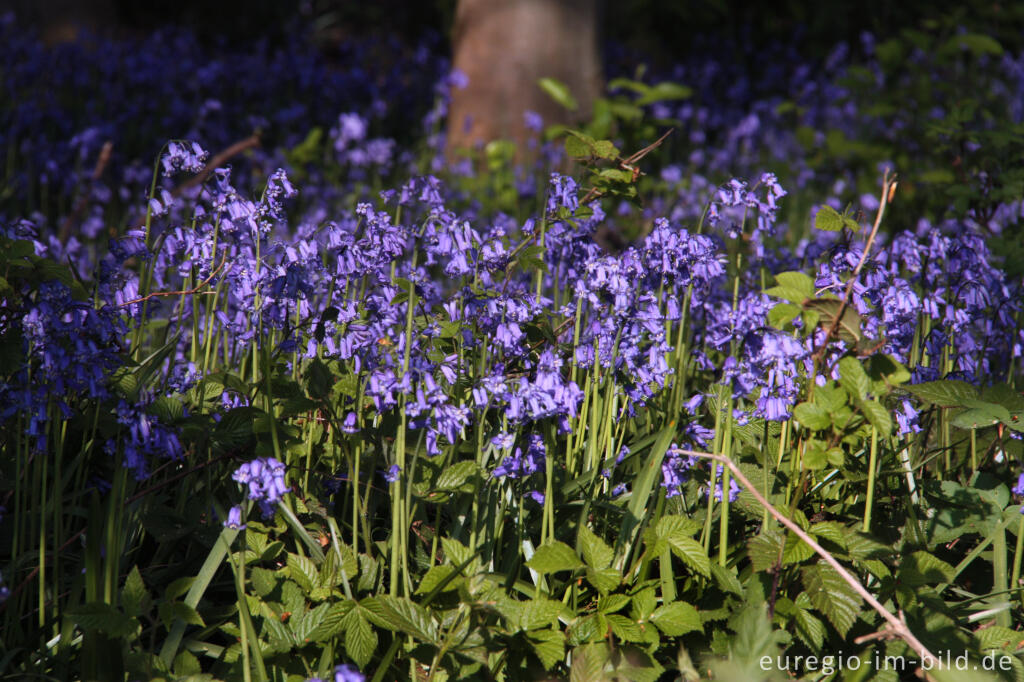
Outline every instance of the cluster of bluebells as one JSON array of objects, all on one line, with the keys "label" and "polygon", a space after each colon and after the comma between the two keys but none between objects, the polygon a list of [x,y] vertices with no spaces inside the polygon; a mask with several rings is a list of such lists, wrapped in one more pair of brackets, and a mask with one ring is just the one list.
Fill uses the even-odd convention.
[{"label": "cluster of bluebells", "polygon": [[[285,480],[286,468],[284,464],[272,457],[255,459],[240,466],[232,475],[232,479],[244,486],[244,490],[247,498],[257,503],[264,517],[272,517],[277,504],[289,490]],[[240,522],[240,518],[235,520],[236,523]]]}]

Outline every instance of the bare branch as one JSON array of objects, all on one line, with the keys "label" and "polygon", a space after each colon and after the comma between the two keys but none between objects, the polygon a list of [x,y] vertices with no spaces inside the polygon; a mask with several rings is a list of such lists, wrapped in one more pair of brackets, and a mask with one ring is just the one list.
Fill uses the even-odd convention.
[{"label": "bare branch", "polygon": [[878,232],[886,207],[892,200],[897,185],[896,176],[886,169],[883,178],[883,185],[879,203],[872,229],[866,242],[860,259],[849,280],[843,298],[825,337],[821,344],[814,353],[815,367],[818,365],[828,345],[837,335],[841,319],[852,298],[853,291],[870,252]]}]

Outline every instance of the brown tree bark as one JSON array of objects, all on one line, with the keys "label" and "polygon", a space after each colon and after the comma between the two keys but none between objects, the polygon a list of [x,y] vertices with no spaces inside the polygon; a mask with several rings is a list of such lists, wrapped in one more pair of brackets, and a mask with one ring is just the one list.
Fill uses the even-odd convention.
[{"label": "brown tree bark", "polygon": [[117,16],[115,9],[114,0],[13,0],[12,8],[20,22],[39,26],[42,40],[48,44],[76,41],[81,28],[96,32],[109,32],[115,27]]},{"label": "brown tree bark", "polygon": [[[594,100],[601,94],[602,82],[597,46],[597,0],[458,0],[453,36],[454,67],[468,76],[468,87],[453,90],[449,114],[447,145],[450,154],[500,138],[521,142],[530,136],[524,121],[524,111],[534,111],[543,117],[545,125],[574,122],[588,117]],[[579,105],[575,112],[568,112],[549,97],[537,84],[542,77],[557,79],[567,86]]]}]

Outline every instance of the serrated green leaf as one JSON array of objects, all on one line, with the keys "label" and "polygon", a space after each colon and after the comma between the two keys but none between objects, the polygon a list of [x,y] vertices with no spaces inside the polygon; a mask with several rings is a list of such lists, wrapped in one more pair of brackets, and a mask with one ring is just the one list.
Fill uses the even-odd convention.
[{"label": "serrated green leaf", "polygon": [[581,525],[578,532],[578,537],[585,564],[594,569],[603,569],[609,567],[614,557],[613,550],[602,540],[588,528],[584,525]]},{"label": "serrated green leaf", "polygon": [[829,205],[823,204],[819,209],[815,217],[815,228],[819,230],[837,232],[842,230],[845,225],[842,215]]},{"label": "serrated green leaf", "polygon": [[846,636],[856,619],[861,605],[861,598],[836,570],[823,561],[819,561],[816,565],[804,567],[801,572],[803,584],[814,607],[830,621],[842,637]]},{"label": "serrated green leaf", "polygon": [[291,630],[281,621],[282,616],[275,612],[265,601],[260,605],[263,627],[263,634],[267,635],[269,643],[274,650],[280,652],[287,652],[299,644]]},{"label": "serrated green leaf", "polygon": [[814,280],[805,273],[798,271],[788,271],[774,275],[779,286],[800,292],[802,297],[801,300],[813,297],[815,292]]},{"label": "serrated green leaf", "polygon": [[582,568],[584,565],[571,547],[557,540],[550,540],[536,549],[533,557],[525,563],[531,569],[543,574]]},{"label": "serrated green leaf", "polygon": [[441,591],[443,592],[455,590],[461,585],[462,581],[457,578],[449,580],[450,575],[456,571],[455,567],[451,565],[432,566],[424,576],[416,590],[416,594],[428,594],[434,590],[440,584],[445,583]]},{"label": "serrated green leaf", "polygon": [[447,537],[442,537],[441,542],[444,554],[454,565],[461,565],[469,561],[472,556],[472,552],[462,543],[454,539]]},{"label": "serrated green leaf", "polygon": [[112,605],[101,602],[92,602],[65,610],[65,615],[73,622],[85,631],[97,631],[105,633],[113,637],[125,637],[134,633],[138,625],[138,621],[122,612]]},{"label": "serrated green leaf", "polygon": [[345,625],[345,650],[359,668],[365,668],[372,658],[378,644],[378,636],[360,610],[356,609],[347,617]]},{"label": "serrated green leaf", "polygon": [[892,430],[892,420],[889,411],[876,400],[861,400],[858,405],[868,422],[877,430],[879,438],[888,438]]},{"label": "serrated green leaf", "polygon": [[790,532],[786,534],[786,539],[783,551],[783,564],[788,565],[801,563],[814,555],[814,550],[794,533]]},{"label": "serrated green leaf", "polygon": [[642,641],[644,637],[639,625],[634,621],[625,616],[616,614],[612,614],[605,616],[608,623],[614,635],[621,640],[631,642]]},{"label": "serrated green leaf", "polygon": [[598,611],[607,615],[619,611],[629,604],[631,600],[630,596],[622,594],[610,594],[602,595],[598,600]]},{"label": "serrated green leaf", "polygon": [[188,680],[196,682],[200,680],[201,667],[199,662],[195,655],[188,651],[181,651],[175,658],[172,665],[172,669],[177,680]]},{"label": "serrated green leaf", "polygon": [[528,639],[534,652],[548,671],[565,659],[565,638],[561,630],[548,630],[536,630],[529,633]]},{"label": "serrated green leaf", "polygon": [[558,618],[564,607],[561,602],[542,598],[536,598],[522,604],[522,609],[520,617],[520,626],[527,631],[551,625]]},{"label": "serrated green leaf", "polygon": [[765,529],[758,535],[753,537],[746,543],[748,556],[755,571],[762,572],[772,569],[781,559],[784,543],[783,535],[775,529]]},{"label": "serrated green leaf", "polygon": [[692,631],[704,631],[698,611],[690,604],[685,602],[677,601],[658,607],[649,618],[665,635],[676,637]]},{"label": "serrated green leaf", "polygon": [[324,642],[340,634],[344,628],[347,616],[355,606],[355,602],[346,600],[329,604],[321,620],[308,636],[313,641]]},{"label": "serrated green leaf", "polygon": [[825,430],[832,426],[832,422],[831,417],[827,411],[816,403],[802,402],[795,407],[793,413],[794,418],[803,426],[813,431]]},{"label": "serrated green leaf", "polygon": [[477,462],[470,460],[454,463],[456,464],[443,468],[435,484],[435,490],[449,491],[458,489],[472,477],[476,475],[479,469]]},{"label": "serrated green leaf", "polygon": [[602,642],[584,644],[576,647],[572,651],[572,664],[570,670],[570,682],[603,682],[609,678],[605,674],[606,667],[610,667],[610,653],[607,646]]},{"label": "serrated green leaf", "polygon": [[905,385],[901,387],[923,401],[943,407],[955,407],[966,406],[968,401],[978,399],[978,392],[975,387],[965,382],[956,380],[941,380],[910,385]]},{"label": "serrated green leaf", "polygon": [[138,616],[148,610],[149,606],[150,598],[140,574],[136,565],[129,573],[122,591],[122,605],[125,611],[128,616]]},{"label": "serrated green leaf", "polygon": [[657,536],[665,538],[676,534],[693,537],[702,529],[702,525],[693,519],[678,515],[666,514],[659,519],[655,527]]},{"label": "serrated green leaf", "polygon": [[1005,408],[999,405],[977,401],[972,401],[972,406],[954,416],[951,422],[954,426],[964,429],[974,429],[983,428],[1000,424],[1012,424],[1010,412]]},{"label": "serrated green leaf", "polygon": [[289,553],[287,557],[287,564],[289,571],[289,575],[302,589],[307,595],[315,587],[319,586],[319,573],[314,562],[310,558],[292,553]]},{"label": "serrated green leaf", "polygon": [[840,375],[839,383],[854,399],[864,399],[867,395],[870,385],[870,381],[861,363],[857,358],[850,356],[846,356],[840,360],[838,364]]},{"label": "serrated green leaf", "polygon": [[797,609],[795,615],[794,620],[797,634],[812,651],[820,653],[826,634],[825,626],[822,621],[804,609]]},{"label": "serrated green leaf", "polygon": [[765,290],[764,294],[771,297],[782,299],[796,305],[802,305],[807,298],[801,290],[795,288],[783,286],[775,286]]},{"label": "serrated green leaf", "polygon": [[586,570],[586,579],[592,585],[601,593],[606,593],[615,589],[621,584],[622,576],[618,570],[612,567],[601,569],[593,569],[588,567]]},{"label": "serrated green leaf", "polygon": [[158,609],[161,620],[168,628],[175,619],[179,619],[185,623],[200,626],[204,626],[205,624],[202,618],[194,608],[182,602],[165,602],[161,603]]},{"label": "serrated green leaf", "polygon": [[288,621],[288,625],[300,645],[313,641],[312,635],[323,622],[330,609],[331,604],[325,602],[320,604],[303,614],[293,614]]},{"label": "serrated green leaf", "polygon": [[671,551],[690,568],[704,577],[710,577],[710,560],[703,547],[693,539],[680,534],[672,534],[667,539]]},{"label": "serrated green leaf", "polygon": [[780,330],[790,323],[801,314],[802,308],[799,304],[790,302],[791,303],[779,303],[769,310],[767,317],[768,324],[773,327]]},{"label": "serrated green leaf", "polygon": [[591,156],[591,147],[579,136],[569,134],[565,137],[565,150],[568,157],[576,159],[582,159]]},{"label": "serrated green leaf", "polygon": [[809,532],[817,538],[829,541],[845,549],[847,548],[848,529],[840,523],[833,521],[816,522],[810,526]]},{"label": "serrated green leaf", "polygon": [[373,622],[392,631],[404,632],[425,642],[432,643],[437,639],[437,624],[425,608],[404,598],[383,595],[378,597],[364,599],[360,604],[363,613]]},{"label": "serrated green leaf", "polygon": [[955,570],[952,566],[930,553],[923,551],[917,551],[904,558],[901,563],[896,578],[903,584],[916,587],[925,585],[945,583],[952,580]]}]

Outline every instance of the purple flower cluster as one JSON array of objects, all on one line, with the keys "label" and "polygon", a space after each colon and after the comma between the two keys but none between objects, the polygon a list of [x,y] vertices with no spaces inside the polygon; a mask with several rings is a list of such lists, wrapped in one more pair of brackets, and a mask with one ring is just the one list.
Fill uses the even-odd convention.
[{"label": "purple flower cluster", "polygon": [[284,464],[272,457],[255,459],[240,466],[232,475],[232,479],[245,486],[246,497],[258,503],[265,518],[273,515],[275,506],[289,489],[285,481],[286,468]]}]

